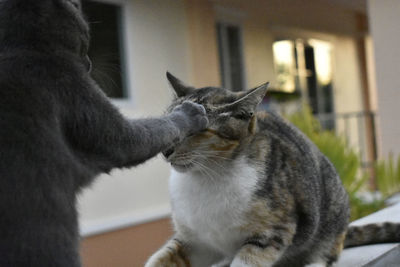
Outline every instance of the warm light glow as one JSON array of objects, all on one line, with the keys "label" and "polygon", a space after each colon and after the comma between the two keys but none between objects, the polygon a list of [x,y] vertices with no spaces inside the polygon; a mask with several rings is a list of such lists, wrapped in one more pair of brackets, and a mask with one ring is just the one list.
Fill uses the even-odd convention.
[{"label": "warm light glow", "polygon": [[294,57],[293,52],[293,42],[291,41],[286,40],[284,41],[278,41],[273,44],[273,50],[275,57],[276,55],[275,59],[277,64],[285,64],[292,65]]},{"label": "warm light glow", "polygon": [[294,76],[295,70],[294,45],[292,41],[285,40],[283,41],[278,41],[273,44],[273,49],[275,68],[277,73],[278,89],[282,90],[286,92],[295,92],[295,83]]},{"label": "warm light glow", "polygon": [[332,50],[332,47],[330,43],[318,40],[312,39],[309,40],[310,45],[314,48],[315,59],[316,75],[317,73],[318,82],[322,85],[326,85],[332,82],[332,58],[331,54]]}]

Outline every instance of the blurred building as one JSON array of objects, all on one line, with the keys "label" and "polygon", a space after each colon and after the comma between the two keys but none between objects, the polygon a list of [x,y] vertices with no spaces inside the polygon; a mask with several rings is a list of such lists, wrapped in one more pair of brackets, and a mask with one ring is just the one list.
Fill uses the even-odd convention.
[{"label": "blurred building", "polygon": [[[264,109],[277,109],[284,113],[293,112],[304,103],[308,103],[324,127],[344,136],[352,147],[358,150],[366,166],[379,156],[384,157],[391,153],[400,154],[400,123],[397,117],[400,113],[400,53],[397,47],[400,40],[400,1],[394,0],[226,0],[86,0],[83,5],[92,29],[92,44],[90,54],[95,67],[93,75],[114,103],[129,117],[159,116],[173,99],[164,75],[167,70],[196,87],[213,85],[223,86],[232,90],[245,90],[270,80],[271,89],[263,104]],[[138,168],[113,172],[112,177],[103,177],[81,197],[81,226],[84,239],[82,254],[86,266],[142,266],[143,261],[172,233],[168,220],[169,210],[167,187],[169,167],[158,157]]]}]

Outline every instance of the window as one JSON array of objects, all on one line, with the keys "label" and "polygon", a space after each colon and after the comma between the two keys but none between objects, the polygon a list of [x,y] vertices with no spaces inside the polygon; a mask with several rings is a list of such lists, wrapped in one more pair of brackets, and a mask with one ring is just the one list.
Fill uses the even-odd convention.
[{"label": "window", "polygon": [[[329,42],[313,39],[303,40],[299,39],[295,41],[289,40],[284,40],[276,41],[273,45],[274,60],[277,79],[278,90],[288,93],[301,92],[311,107],[313,114],[320,115],[330,114],[334,112],[333,98],[332,73],[332,46]],[[321,121],[322,126],[326,129],[333,129],[335,126],[333,118]]]},{"label": "window", "polygon": [[277,82],[278,90],[283,91],[288,93],[292,93],[296,91],[296,63],[294,42],[287,40],[278,41],[273,44],[274,62],[277,77]]},{"label": "window", "polygon": [[91,27],[91,42],[89,52],[89,56],[93,64],[92,76],[108,96],[112,98],[122,99],[127,97],[127,93],[125,81],[125,68],[123,59],[124,55],[122,32],[121,6],[116,4],[86,0],[82,4],[83,10]]},{"label": "window", "polygon": [[239,26],[229,24],[221,23],[217,24],[218,43],[220,62],[220,69],[222,77],[221,78],[223,87],[230,89],[234,91],[239,91],[244,89],[244,73],[243,66],[242,43],[241,30]]}]

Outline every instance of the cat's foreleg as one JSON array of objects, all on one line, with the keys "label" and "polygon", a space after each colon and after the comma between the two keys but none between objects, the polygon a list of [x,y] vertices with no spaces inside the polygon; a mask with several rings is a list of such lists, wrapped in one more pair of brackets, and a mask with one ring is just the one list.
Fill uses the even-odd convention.
[{"label": "cat's foreleg", "polygon": [[[145,119],[129,120],[123,117],[109,102],[104,96],[95,90],[82,90],[82,95],[69,101],[68,105],[69,109],[63,112],[63,127],[67,141],[88,163],[96,166],[99,170],[107,172],[114,168],[129,167],[137,165],[169,148],[189,135],[194,134],[206,128],[208,122],[204,106],[187,101],[178,106],[168,114],[162,117]],[[78,112],[70,112],[74,109]]]},{"label": "cat's foreleg", "polygon": [[231,260],[226,260],[228,259],[224,260],[223,260],[216,263],[210,266],[213,267],[229,267],[231,264]]},{"label": "cat's foreleg", "polygon": [[134,147],[135,152],[131,157],[135,157],[133,166],[135,162],[140,163],[160,152],[166,150],[177,143],[181,141],[190,134],[194,134],[205,129],[208,123],[204,107],[195,103],[187,101],[178,106],[169,114],[161,118],[147,119],[131,121],[132,133],[137,138],[141,137]]},{"label": "cat's foreleg", "polygon": [[145,267],[185,267],[189,267],[191,266],[187,256],[183,242],[177,238],[173,238],[170,240],[154,254],[150,257],[148,261],[146,262]]},{"label": "cat's foreleg", "polygon": [[273,265],[282,255],[291,242],[292,236],[288,233],[284,234],[278,234],[262,235],[258,235],[252,238],[248,239],[235,256],[230,266],[233,267],[242,267],[259,266],[268,267]]}]

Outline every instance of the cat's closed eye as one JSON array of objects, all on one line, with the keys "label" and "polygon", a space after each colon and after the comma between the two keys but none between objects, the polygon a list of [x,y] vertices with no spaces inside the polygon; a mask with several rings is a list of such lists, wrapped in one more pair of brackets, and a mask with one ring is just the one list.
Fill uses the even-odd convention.
[{"label": "cat's closed eye", "polygon": [[249,120],[253,115],[253,113],[251,112],[247,113],[249,112],[242,112],[234,114],[233,113],[233,117],[240,120]]}]

